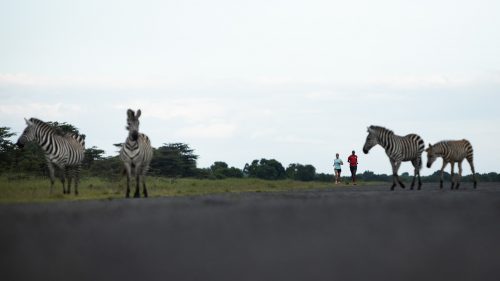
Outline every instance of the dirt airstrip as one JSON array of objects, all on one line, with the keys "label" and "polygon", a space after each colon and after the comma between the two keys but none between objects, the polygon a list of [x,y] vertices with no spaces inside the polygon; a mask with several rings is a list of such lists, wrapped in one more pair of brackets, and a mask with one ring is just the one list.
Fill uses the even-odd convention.
[{"label": "dirt airstrip", "polygon": [[388,186],[352,187],[300,192],[227,194],[206,196],[30,204],[0,205],[0,280],[354,280],[500,280],[500,184],[480,184],[477,190],[473,190],[471,184],[464,183],[459,191],[438,190],[437,184],[426,184],[421,192],[399,189],[391,193]]}]

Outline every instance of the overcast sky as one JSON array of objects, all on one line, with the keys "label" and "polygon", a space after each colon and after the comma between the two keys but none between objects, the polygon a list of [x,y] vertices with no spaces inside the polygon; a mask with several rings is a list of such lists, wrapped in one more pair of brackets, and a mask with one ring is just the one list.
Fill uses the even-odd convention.
[{"label": "overcast sky", "polygon": [[[275,158],[286,166],[291,163],[313,164],[319,172],[332,173],[332,161],[337,151],[345,161],[353,148],[359,153],[359,169],[391,174],[390,165],[382,147],[376,147],[366,156],[362,152],[367,126],[374,124],[389,128],[399,135],[419,133],[427,144],[446,139],[469,139],[474,147],[477,172],[499,171],[500,71],[499,1],[476,0],[472,1],[368,1],[271,1],[217,1],[65,1],[6,1],[0,0],[0,126],[8,126],[20,134],[25,127],[23,117],[71,123],[87,136],[87,147],[97,146],[110,155],[116,155],[113,143],[123,142],[127,136],[125,128],[127,108],[143,110],[140,130],[150,136],[155,147],[172,142],[188,143],[199,156],[198,167],[207,167],[217,160],[240,168],[254,159]],[[440,168],[440,161],[430,169],[424,168],[422,174],[428,174]],[[412,171],[411,163],[404,163],[399,172]],[[471,173],[466,164],[464,174]]]}]

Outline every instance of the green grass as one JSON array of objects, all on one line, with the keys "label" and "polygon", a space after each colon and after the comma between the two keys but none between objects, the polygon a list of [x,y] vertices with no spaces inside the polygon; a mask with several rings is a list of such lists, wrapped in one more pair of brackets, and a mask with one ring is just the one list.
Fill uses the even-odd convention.
[{"label": "green grass", "polygon": [[[110,181],[99,178],[83,178],[80,184],[78,197],[73,194],[74,190],[68,195],[62,194],[62,185],[59,181],[55,184],[53,193],[50,195],[50,181],[46,178],[18,178],[14,179],[4,176],[0,177],[0,203],[41,202],[87,200],[109,200],[123,198],[125,194],[126,184],[126,180],[116,181]],[[334,185],[333,183],[317,182],[304,182],[288,180],[270,181],[250,178],[240,179],[209,180],[191,179],[178,179],[173,182],[169,178],[155,177],[148,177],[147,184],[150,197],[181,196],[200,195],[224,193],[253,192],[275,192],[297,190],[320,189],[332,188],[345,185]],[[371,184],[360,182],[359,185]],[[135,188],[132,188],[131,195],[133,194]]]}]

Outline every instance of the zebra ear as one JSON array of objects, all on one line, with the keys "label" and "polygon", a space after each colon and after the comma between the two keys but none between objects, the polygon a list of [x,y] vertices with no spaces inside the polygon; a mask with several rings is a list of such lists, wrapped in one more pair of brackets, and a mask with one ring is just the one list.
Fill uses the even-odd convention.
[{"label": "zebra ear", "polygon": [[138,109],[136,114],[136,118],[139,118],[141,115],[141,111],[142,110]]},{"label": "zebra ear", "polygon": [[24,119],[25,121],[28,126],[34,125],[32,124],[34,123],[29,120],[25,118]]},{"label": "zebra ear", "polygon": [[127,112],[127,117],[130,119],[134,117],[134,111],[130,109],[128,109]]}]

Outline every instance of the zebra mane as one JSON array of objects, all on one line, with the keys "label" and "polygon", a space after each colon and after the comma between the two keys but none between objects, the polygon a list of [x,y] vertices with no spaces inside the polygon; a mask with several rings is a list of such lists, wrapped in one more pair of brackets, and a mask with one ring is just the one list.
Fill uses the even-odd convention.
[{"label": "zebra mane", "polygon": [[57,135],[58,134],[56,130],[51,126],[45,122],[39,119],[35,118],[30,118],[29,121],[33,123],[37,126],[40,127],[45,128],[52,133]]},{"label": "zebra mane", "polygon": [[386,132],[387,134],[394,135],[394,132],[393,131],[388,129],[384,127],[372,125],[372,126],[369,127],[369,129],[379,132]]},{"label": "zebra mane", "polygon": [[65,137],[71,137],[84,146],[85,146],[85,135],[80,135],[70,132],[64,132],[62,133],[56,129],[52,126],[41,120],[36,118],[29,118],[30,122],[33,122],[36,126],[41,127],[46,129],[55,135],[57,135]]}]

